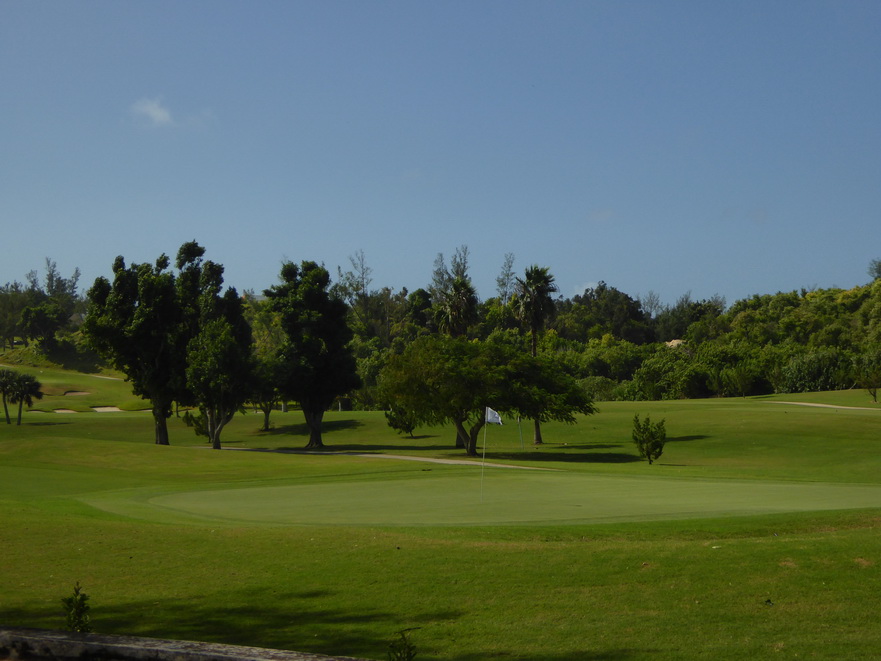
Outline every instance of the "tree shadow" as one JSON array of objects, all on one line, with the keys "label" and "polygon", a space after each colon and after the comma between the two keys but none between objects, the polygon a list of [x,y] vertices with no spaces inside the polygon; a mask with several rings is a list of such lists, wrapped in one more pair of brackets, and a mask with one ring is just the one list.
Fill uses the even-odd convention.
[{"label": "tree shadow", "polygon": [[361,453],[367,454],[372,453],[382,454],[383,453],[393,453],[396,451],[441,451],[453,449],[451,444],[437,445],[427,445],[423,444],[413,445],[390,445],[345,444],[341,445],[334,445],[328,450]]},{"label": "tree shadow", "polygon": [[570,452],[566,453],[550,452],[543,452],[539,450],[529,452],[497,453],[488,451],[486,456],[495,460],[571,463],[610,463],[617,464],[643,461],[636,455],[620,452]]},{"label": "tree shadow", "polygon": [[[274,427],[267,431],[258,432],[259,435],[279,435],[283,434],[288,435],[309,436],[310,432],[308,425],[304,422]],[[350,419],[336,420],[324,421],[322,424],[322,434],[331,434],[335,432],[355,429],[365,425],[361,421]]]},{"label": "tree shadow", "polygon": [[23,422],[21,426],[38,426],[43,427],[50,426],[67,425],[71,424],[71,421],[42,421],[40,422]]},{"label": "tree shadow", "polygon": [[666,439],[667,442],[686,442],[690,441],[703,440],[711,437],[707,435],[685,435],[683,436],[668,436]]},{"label": "tree shadow", "polygon": [[[260,647],[330,655],[340,655],[371,658],[385,658],[389,642],[401,627],[400,615],[362,607],[347,609],[345,597],[328,590],[311,590],[300,592],[283,592],[270,589],[241,589],[216,594],[169,598],[136,600],[92,607],[91,618],[94,630],[99,633]],[[0,621],[9,626],[62,628],[65,622],[53,605],[28,609],[0,607]],[[413,614],[418,621],[431,622],[457,620],[464,616],[463,611],[429,611]],[[384,632],[377,638],[376,631]]]}]

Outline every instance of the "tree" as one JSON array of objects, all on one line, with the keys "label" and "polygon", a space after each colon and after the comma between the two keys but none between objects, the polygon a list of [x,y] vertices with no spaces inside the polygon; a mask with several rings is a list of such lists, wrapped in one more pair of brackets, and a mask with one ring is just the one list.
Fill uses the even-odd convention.
[{"label": "tree", "polygon": [[42,399],[41,383],[33,375],[24,373],[18,373],[13,381],[11,390],[8,396],[10,403],[18,403],[18,410],[17,425],[21,426],[22,412],[24,403],[30,408],[33,404],[33,399]]},{"label": "tree", "polygon": [[243,304],[234,288],[229,288],[221,297],[220,292],[223,281],[221,266],[207,260],[201,267],[199,286],[201,290],[197,303],[198,317],[196,323],[197,331],[187,345],[186,385],[200,411],[202,426],[214,449],[221,449],[220,436],[224,427],[242,407],[252,393],[251,381],[253,372],[252,343],[251,329],[245,318]]},{"label": "tree", "polygon": [[641,457],[647,459],[650,465],[662,455],[664,446],[666,441],[665,419],[657,423],[651,423],[650,416],[646,416],[645,420],[641,422],[637,413],[633,420],[633,427],[632,436]]},{"label": "tree", "polygon": [[208,283],[221,267],[211,262],[201,263],[204,248],[194,241],[181,245],[176,258],[177,276],[169,270],[170,260],[164,253],[152,264],[133,264],[127,267],[121,255],[113,263],[113,283],[102,277],[97,278],[87,295],[90,307],[82,329],[91,346],[117,369],[125,373],[134,393],[150,400],[154,423],[155,443],[162,445],[169,444],[167,423],[174,401],[186,404],[194,403],[193,395],[187,388],[186,361],[189,341],[198,333],[201,283]]},{"label": "tree", "polygon": [[13,391],[14,386],[18,373],[12,370],[6,369],[0,369],[0,396],[2,399],[6,423],[11,425],[11,421],[8,409],[7,401]]},{"label": "tree", "polygon": [[32,271],[27,274],[28,286],[26,293],[27,303],[20,313],[18,330],[25,340],[37,340],[43,350],[51,350],[57,348],[56,333],[69,325],[74,312],[81,308],[81,300],[78,295],[77,288],[80,272],[77,267],[69,278],[62,277],[55,262],[47,257],[46,264],[45,286],[41,285],[36,271]]},{"label": "tree", "polygon": [[279,314],[281,326],[286,336],[279,355],[285,375],[279,389],[284,395],[300,403],[310,432],[307,448],[323,448],[321,435],[323,415],[337,397],[357,388],[360,383],[356,370],[355,360],[348,346],[353,334],[346,322],[347,308],[343,301],[329,293],[329,274],[324,267],[310,261],[304,261],[299,266],[291,262],[283,264],[280,275],[281,283],[265,290],[270,308]]},{"label": "tree", "polygon": [[[552,315],[554,311],[554,302],[552,296],[558,289],[548,268],[532,265],[526,269],[523,279],[516,278],[517,316],[529,331],[531,340],[531,353],[533,357],[537,356],[538,346],[538,335],[544,327],[545,323]],[[543,443],[539,418],[534,418],[534,444],[538,445]]]},{"label": "tree", "polygon": [[260,431],[270,431],[270,415],[282,397],[279,388],[282,378],[282,368],[278,353],[284,341],[284,336],[277,313],[273,312],[265,301],[258,301],[251,293],[246,293],[245,313],[252,331],[254,368],[249,401],[253,402],[261,411],[264,417]]},{"label": "tree", "polygon": [[0,344],[7,343],[10,349],[14,349],[16,336],[23,337],[21,326],[21,313],[28,306],[29,296],[23,285],[17,281],[0,287]]},{"label": "tree", "polygon": [[333,286],[334,294],[343,299],[349,307],[355,318],[357,327],[361,333],[366,333],[370,327],[370,304],[371,292],[369,288],[372,281],[372,268],[367,265],[365,253],[360,249],[356,254],[348,257],[353,270],[344,272],[338,266],[337,271],[338,276],[337,281]]},{"label": "tree", "polygon": [[868,273],[870,277],[874,280],[881,278],[881,259],[872,259],[868,268]]},{"label": "tree", "polygon": [[589,414],[595,412],[592,402],[583,389],[547,357],[531,357],[505,341],[476,342],[460,338],[436,335],[420,337],[407,347],[402,354],[392,356],[380,379],[382,393],[395,416],[406,415],[410,424],[454,424],[457,436],[457,447],[463,447],[468,455],[476,456],[479,433],[485,423],[485,408],[489,406],[500,412],[527,415],[543,421],[552,420],[575,422],[575,413]]},{"label": "tree", "polygon": [[477,319],[478,300],[476,292],[470,280],[456,275],[451,284],[450,290],[436,309],[436,324],[440,330],[454,337],[464,336],[470,327]]},{"label": "tree", "polygon": [[875,350],[859,355],[854,361],[857,384],[862,388],[866,389],[868,393],[872,398],[873,402],[877,403],[877,392],[881,384],[881,350]]},{"label": "tree", "polygon": [[488,352],[480,350],[485,344],[445,335],[432,335],[418,338],[406,348],[402,354],[391,356],[380,378],[380,385],[383,396],[392,411],[401,411],[414,424],[439,424],[452,423],[456,430],[456,447],[465,448],[467,454],[475,457],[478,431],[483,427],[485,406],[492,406],[498,410],[504,409],[499,404],[503,383],[504,363],[489,361]]},{"label": "tree", "polygon": [[[188,348],[187,382],[197,401],[200,413],[204,420],[204,429],[213,449],[221,449],[220,435],[224,427],[242,407],[250,393],[249,383],[252,372],[250,330],[239,313],[235,313],[235,305],[230,305],[229,312],[205,322],[198,335],[190,341]],[[230,303],[238,301],[235,296],[223,298]]]},{"label": "tree", "polygon": [[496,280],[498,297],[500,302],[503,306],[507,305],[514,290],[515,278],[515,274],[513,268],[515,257],[514,253],[506,253],[501,271]]},{"label": "tree", "polygon": [[55,302],[50,299],[38,305],[24,308],[21,313],[20,329],[24,338],[37,342],[43,350],[52,350],[56,345],[55,334],[66,324],[67,316],[64,310]]},{"label": "tree", "polygon": [[586,289],[581,295],[574,296],[570,304],[561,306],[556,326],[560,332],[573,339],[600,338],[606,334],[638,344],[642,344],[650,340],[652,334],[640,301],[600,281],[596,287]]}]

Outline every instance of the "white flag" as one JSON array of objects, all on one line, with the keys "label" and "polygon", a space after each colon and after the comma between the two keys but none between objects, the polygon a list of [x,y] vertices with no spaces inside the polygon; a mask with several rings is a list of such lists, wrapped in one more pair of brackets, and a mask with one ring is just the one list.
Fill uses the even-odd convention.
[{"label": "white flag", "polygon": [[487,406],[486,413],[485,422],[491,424],[496,424],[501,425],[503,424],[499,413],[492,409]]}]

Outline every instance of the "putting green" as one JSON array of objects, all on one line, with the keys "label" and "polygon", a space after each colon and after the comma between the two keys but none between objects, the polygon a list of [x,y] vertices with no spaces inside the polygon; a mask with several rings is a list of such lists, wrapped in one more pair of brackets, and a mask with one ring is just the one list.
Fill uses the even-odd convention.
[{"label": "putting green", "polygon": [[601,476],[582,473],[487,470],[482,476],[479,468],[444,467],[415,472],[409,477],[340,480],[166,493],[142,491],[105,492],[81,498],[93,506],[119,514],[159,520],[186,519],[241,524],[274,525],[513,525],[587,524],[614,521],[701,518],[804,511],[835,510],[881,507],[881,485],[689,479],[666,477]]}]

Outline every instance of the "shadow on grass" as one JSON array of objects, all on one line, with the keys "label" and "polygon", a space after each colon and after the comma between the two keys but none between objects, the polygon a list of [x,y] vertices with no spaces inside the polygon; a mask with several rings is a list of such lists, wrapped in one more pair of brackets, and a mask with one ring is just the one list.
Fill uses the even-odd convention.
[{"label": "shadow on grass", "polygon": [[44,427],[49,426],[68,425],[72,423],[69,421],[43,421],[39,422],[27,422],[22,424],[29,427],[33,426],[37,426]]},{"label": "shadow on grass", "polygon": [[618,452],[610,452],[606,453],[600,452],[543,452],[539,450],[528,452],[500,453],[487,451],[486,456],[495,460],[518,461],[574,463],[612,463],[616,464],[637,462],[642,461],[639,457],[633,454]]},{"label": "shadow on grass", "polygon": [[671,436],[666,438],[666,442],[686,442],[691,441],[702,440],[710,438],[710,436],[704,435],[687,435],[683,436]]},{"label": "shadow on grass", "polygon": [[[305,423],[285,425],[277,427],[273,427],[268,431],[259,432],[259,435],[268,435],[272,436],[281,434],[303,436],[308,437],[310,433],[309,426]],[[336,420],[324,421],[322,425],[322,435],[327,434],[331,434],[338,431],[344,431],[358,428],[364,425],[362,421],[347,419],[349,420]]]},{"label": "shadow on grass", "polygon": [[[324,589],[288,593],[272,590],[238,590],[215,594],[159,599],[136,599],[110,604],[91,603],[91,623],[96,633],[207,642],[379,659],[385,658],[389,642],[402,627],[401,615],[362,607],[347,611],[345,599]],[[10,626],[63,629],[65,624],[61,608],[50,607],[26,609],[0,609],[0,621]],[[465,613],[455,611],[417,613],[406,619],[430,622],[459,620]]]}]

